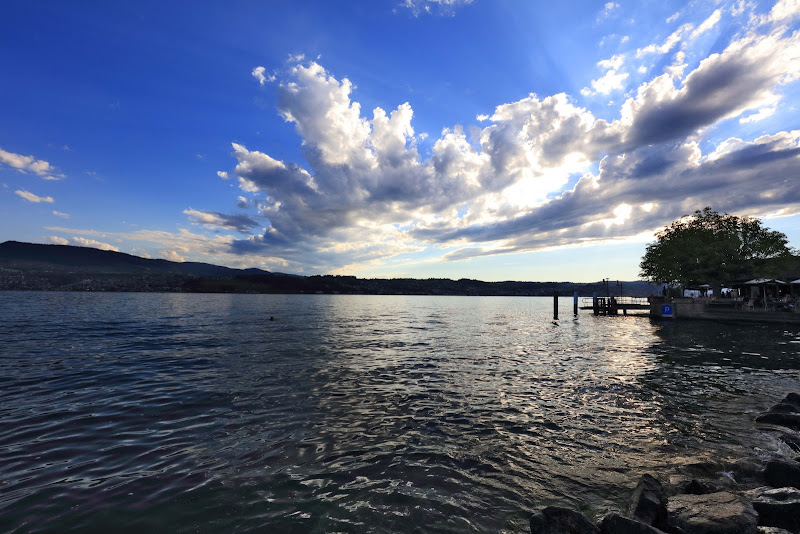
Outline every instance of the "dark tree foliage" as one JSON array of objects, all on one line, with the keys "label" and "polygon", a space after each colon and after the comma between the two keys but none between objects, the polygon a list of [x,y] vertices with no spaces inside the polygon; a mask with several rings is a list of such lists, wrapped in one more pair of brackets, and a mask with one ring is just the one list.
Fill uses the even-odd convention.
[{"label": "dark tree foliage", "polygon": [[759,219],[721,214],[707,207],[675,221],[656,235],[657,240],[647,245],[645,254],[640,264],[640,275],[652,282],[684,287],[705,283],[710,284],[715,290],[725,283],[745,277],[765,277],[774,276],[775,263],[767,260],[792,257],[785,234],[765,228]]}]

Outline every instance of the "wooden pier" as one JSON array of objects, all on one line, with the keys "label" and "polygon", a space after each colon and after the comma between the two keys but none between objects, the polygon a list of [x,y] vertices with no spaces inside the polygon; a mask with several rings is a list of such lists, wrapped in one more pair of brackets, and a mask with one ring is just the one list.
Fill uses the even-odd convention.
[{"label": "wooden pier", "polygon": [[592,310],[595,315],[619,315],[620,311],[623,315],[627,315],[629,311],[637,310],[650,312],[650,304],[647,298],[635,297],[591,297],[582,299],[582,305],[580,309],[585,310]]}]

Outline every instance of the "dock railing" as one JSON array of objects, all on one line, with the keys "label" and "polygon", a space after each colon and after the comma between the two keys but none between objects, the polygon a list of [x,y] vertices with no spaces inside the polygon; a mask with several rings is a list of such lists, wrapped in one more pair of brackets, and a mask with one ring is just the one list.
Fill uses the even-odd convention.
[{"label": "dock railing", "polygon": [[[623,296],[619,297],[601,297],[599,296],[596,298],[604,300],[613,299],[617,305],[622,305],[649,306],[650,302],[648,297],[627,297]],[[582,297],[581,302],[583,309],[591,309],[593,306],[593,297]]]},{"label": "dock railing", "polygon": [[592,309],[595,315],[617,315],[621,310],[623,315],[627,315],[629,311],[640,310],[649,312],[650,308],[650,303],[648,297],[583,297],[581,309]]}]

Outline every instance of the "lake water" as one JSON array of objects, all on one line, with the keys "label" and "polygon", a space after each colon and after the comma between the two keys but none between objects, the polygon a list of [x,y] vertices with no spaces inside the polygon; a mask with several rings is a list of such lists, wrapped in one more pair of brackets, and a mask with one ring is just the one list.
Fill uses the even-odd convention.
[{"label": "lake water", "polygon": [[668,475],[681,465],[704,459],[779,454],[777,441],[754,427],[753,418],[800,385],[800,330],[771,325],[731,326],[702,323],[652,322],[648,317],[572,317],[572,299],[562,299],[561,320],[552,320],[552,298],[301,295],[234,295],[0,292],[0,532],[80,531],[85,532],[527,532],[530,511],[552,503],[594,511],[623,506],[641,473]]}]

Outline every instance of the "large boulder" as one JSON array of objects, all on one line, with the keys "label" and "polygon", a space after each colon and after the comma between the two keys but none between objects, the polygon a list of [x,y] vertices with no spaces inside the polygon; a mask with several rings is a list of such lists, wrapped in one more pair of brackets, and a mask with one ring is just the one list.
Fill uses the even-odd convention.
[{"label": "large boulder", "polygon": [[800,413],[800,394],[796,393],[788,393],[786,397],[781,401],[781,404],[788,404],[794,406]]},{"label": "large boulder", "polygon": [[600,529],[591,522],[579,512],[565,508],[552,506],[546,508],[535,514],[530,519],[530,526],[531,534],[600,534]]},{"label": "large boulder", "polygon": [[659,481],[649,474],[645,474],[640,479],[633,493],[628,510],[628,515],[632,518],[648,525],[654,525],[658,526],[664,523],[666,519],[666,496],[662,485]]},{"label": "large boulder", "polygon": [[751,488],[766,484],[763,479],[764,465],[763,459],[751,458],[740,458],[733,463],[731,472],[732,478],[735,482],[733,487],[746,486]]},{"label": "large boulder", "polygon": [[800,488],[800,463],[794,461],[772,460],[766,463],[764,474],[765,482],[770,486],[778,488],[785,487],[789,487]]},{"label": "large boulder", "polygon": [[756,422],[760,423],[776,425],[791,428],[796,430],[800,430],[800,394],[794,393],[789,393],[782,401],[775,405],[766,413],[756,418]]},{"label": "large boulder", "polygon": [[678,495],[670,498],[667,503],[667,522],[670,530],[695,534],[757,534],[758,515],[752,505],[744,498],[729,492],[718,492],[704,495]]},{"label": "large boulder", "polygon": [[627,518],[615,513],[611,513],[603,518],[600,524],[600,529],[603,534],[663,534],[663,532],[652,526]]},{"label": "large boulder", "polygon": [[800,430],[800,413],[769,412],[758,417],[754,420],[758,423],[775,425],[790,428],[796,430]]},{"label": "large boulder", "polygon": [[784,529],[794,532],[800,532],[800,489],[794,488],[773,488],[761,487],[750,491],[746,494],[751,501],[754,508],[759,513],[759,525]]},{"label": "large boulder", "polygon": [[776,413],[799,413],[800,409],[792,404],[782,403],[777,404],[770,408],[769,412]]}]

